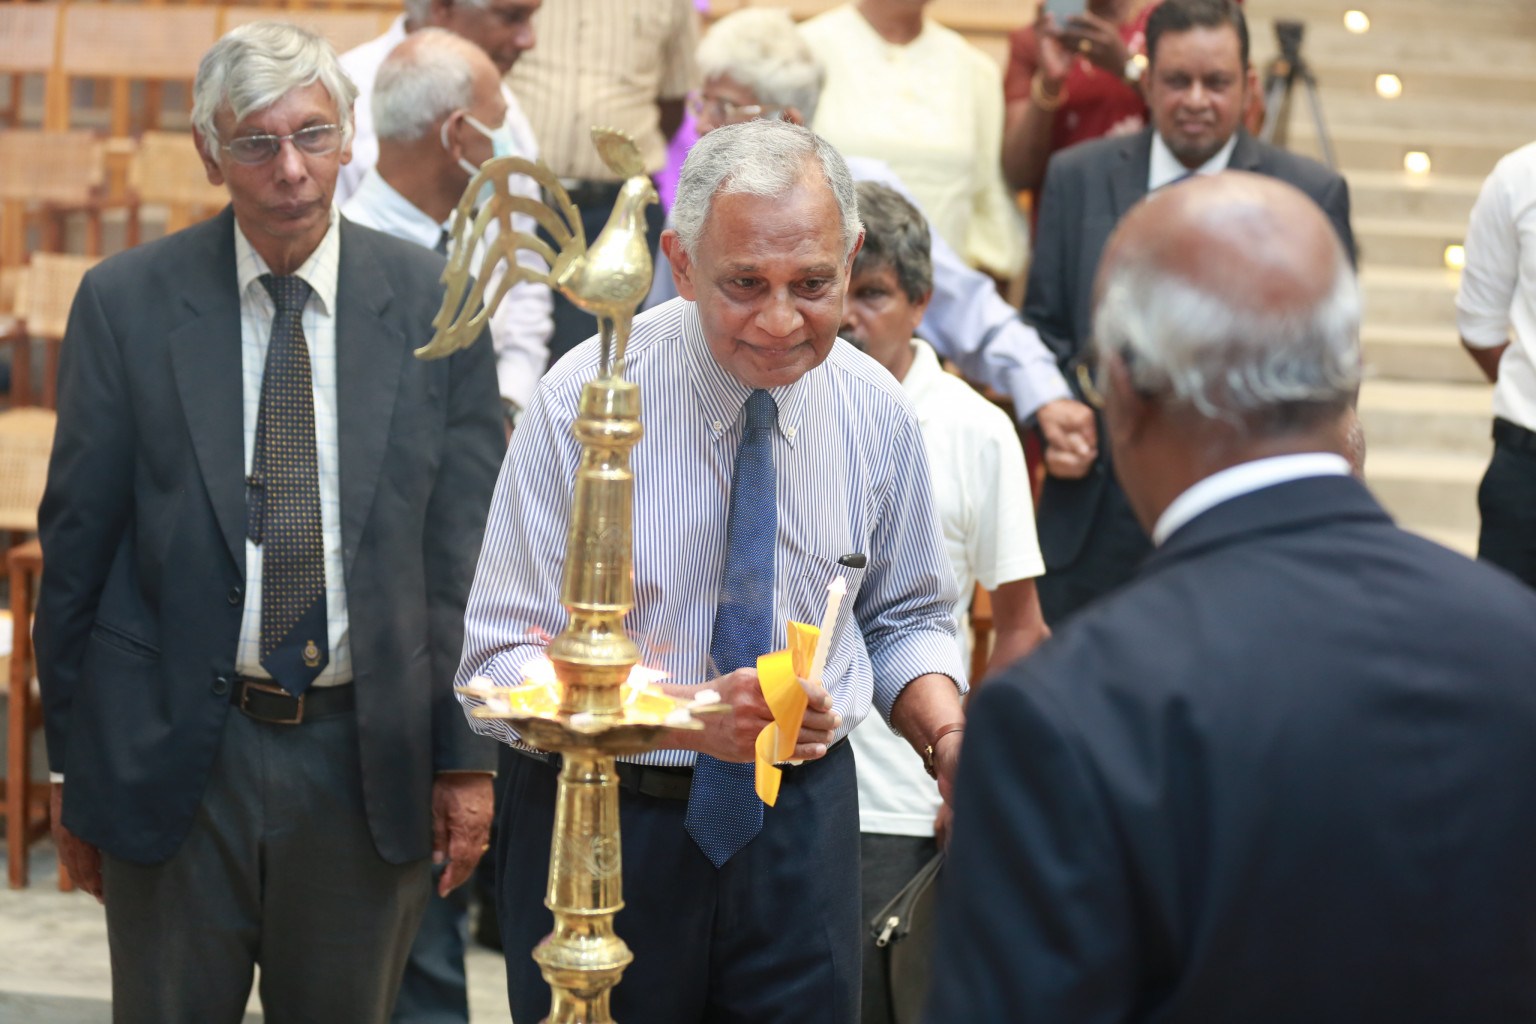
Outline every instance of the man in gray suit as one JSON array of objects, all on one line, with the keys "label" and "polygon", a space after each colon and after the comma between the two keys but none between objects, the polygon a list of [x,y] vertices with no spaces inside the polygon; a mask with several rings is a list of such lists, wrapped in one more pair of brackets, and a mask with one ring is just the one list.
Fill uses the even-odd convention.
[{"label": "man in gray suit", "polygon": [[70,318],[61,370],[58,431],[39,523],[46,562],[35,629],[54,788],[55,837],[73,878],[106,903],[117,1021],[209,1023],[241,1020],[257,963],[267,1021],[381,1022],[387,1018],[434,860],[448,862],[443,889],[467,878],[487,841],[493,751],[469,731],[450,688],[462,641],[462,614],[503,444],[492,352],[487,338],[444,362],[415,360],[441,298],[441,256],[337,218],[331,196],[348,147],[353,89],[323,39],[288,25],[258,22],[229,34],[204,56],[194,87],[194,127],[210,181],[228,186],[232,207],[209,221],[105,261],[84,278]]},{"label": "man in gray suit", "polygon": [[[1106,241],[1123,215],[1146,194],[1180,179],[1238,168],[1278,178],[1299,188],[1324,210],[1353,260],[1347,185],[1343,178],[1319,164],[1249,137],[1240,127],[1252,82],[1247,25],[1241,7],[1231,0],[1165,0],[1149,18],[1145,35],[1149,64],[1143,78],[1153,126],[1133,136],[1096,140],[1062,151],[1051,160],[1039,200],[1038,230],[1023,313],[1055,354],[1067,378],[1076,386],[1075,372],[1090,339],[1092,286]],[[1040,411],[1044,436],[1068,439],[1066,444],[1048,444],[1045,453],[1047,474],[1037,513],[1037,526],[1048,573],[1038,583],[1045,618],[1054,628],[1093,598],[1126,582],[1151,547],[1099,447],[1097,423],[1090,409],[1080,402],[1058,402]]]}]

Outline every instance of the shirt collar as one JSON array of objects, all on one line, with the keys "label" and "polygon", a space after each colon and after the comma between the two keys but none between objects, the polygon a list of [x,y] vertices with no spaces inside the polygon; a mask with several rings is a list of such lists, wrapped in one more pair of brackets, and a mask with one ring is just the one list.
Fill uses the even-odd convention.
[{"label": "shirt collar", "polygon": [[913,338],[911,342],[914,356],[913,361],[901,383],[917,411],[919,421],[924,423],[928,419],[926,397],[944,371],[933,348],[920,338]]},{"label": "shirt collar", "polygon": [[[329,213],[329,226],[320,243],[295,273],[309,285],[320,304],[320,313],[334,316],[339,263],[339,231],[337,210],[333,204]],[[236,219],[235,228],[235,245],[239,293],[243,296],[254,286],[261,297],[270,298],[265,288],[257,284],[261,276],[271,272],[269,267],[247,239]]]},{"label": "shirt collar", "polygon": [[[739,382],[721,367],[710,350],[694,302],[686,301],[683,316],[683,339],[694,390],[702,413],[713,438],[718,440],[728,432],[739,417],[742,409],[753,390]],[[812,369],[790,385],[774,388],[769,391],[776,403],[779,432],[793,448],[804,409],[808,376],[818,370]]]},{"label": "shirt collar", "polygon": [[366,212],[366,216],[377,229],[431,249],[436,247],[447,225],[438,223],[389,184],[374,167],[367,172],[347,205],[350,209],[354,204]]},{"label": "shirt collar", "polygon": [[1348,461],[1336,453],[1311,452],[1262,458],[1227,468],[1202,479],[1179,495],[1165,510],[1156,522],[1152,535],[1153,544],[1160,546],[1175,532],[1201,514],[1219,505],[1249,493],[1290,481],[1316,476],[1347,476],[1352,472]]},{"label": "shirt collar", "polygon": [[1152,192],[1191,174],[1213,175],[1227,169],[1239,135],[1235,131],[1225,145],[1207,162],[1192,172],[1174,155],[1162,138],[1160,133],[1154,130],[1148,176],[1148,191]]}]

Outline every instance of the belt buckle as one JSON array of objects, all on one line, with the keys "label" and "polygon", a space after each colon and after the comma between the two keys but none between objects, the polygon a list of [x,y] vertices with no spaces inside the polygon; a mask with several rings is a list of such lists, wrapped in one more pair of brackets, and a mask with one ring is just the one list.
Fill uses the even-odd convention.
[{"label": "belt buckle", "polygon": [[[270,724],[281,724],[285,725],[302,723],[304,714],[304,695],[293,696],[279,686],[252,679],[244,680],[239,710],[250,718]],[[295,716],[291,718],[274,718],[255,713],[248,706],[249,693],[253,690],[280,696],[296,701],[296,709]]]}]

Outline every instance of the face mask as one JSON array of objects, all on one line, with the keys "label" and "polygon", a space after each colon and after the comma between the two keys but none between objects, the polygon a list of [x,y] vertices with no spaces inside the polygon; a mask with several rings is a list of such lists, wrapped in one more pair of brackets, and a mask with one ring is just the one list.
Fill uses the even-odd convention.
[{"label": "face mask", "polygon": [[[493,149],[493,159],[517,154],[510,127],[505,121],[497,129],[491,129],[466,112],[465,121],[491,141]],[[488,182],[483,186],[475,204],[476,208],[483,205],[494,195],[494,185]],[[461,156],[458,162],[463,169],[473,177],[481,169]],[[448,149],[448,140],[447,136],[448,122],[444,121],[441,130],[441,138],[444,148]]]}]

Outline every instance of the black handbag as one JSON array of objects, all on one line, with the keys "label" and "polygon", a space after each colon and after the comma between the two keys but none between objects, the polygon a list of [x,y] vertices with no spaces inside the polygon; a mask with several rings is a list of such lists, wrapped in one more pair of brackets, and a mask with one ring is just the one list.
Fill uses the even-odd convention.
[{"label": "black handbag", "polygon": [[889,1005],[895,1024],[916,1024],[921,1018],[930,982],[937,890],[936,883],[944,861],[944,855],[941,851],[925,864],[913,877],[869,922],[871,936],[885,958]]}]

